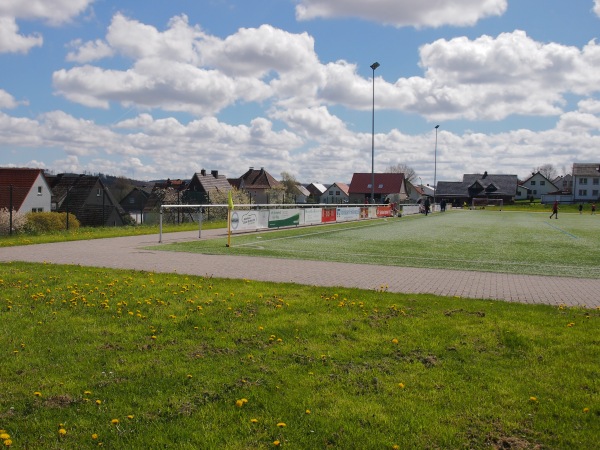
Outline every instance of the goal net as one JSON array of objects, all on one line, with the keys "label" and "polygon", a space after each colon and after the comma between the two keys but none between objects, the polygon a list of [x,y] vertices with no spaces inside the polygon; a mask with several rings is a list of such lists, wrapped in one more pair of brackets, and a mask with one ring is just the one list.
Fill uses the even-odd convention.
[{"label": "goal net", "polygon": [[503,204],[503,199],[479,198],[472,198],[472,205],[471,209],[483,209],[490,208],[498,210],[502,210]]}]

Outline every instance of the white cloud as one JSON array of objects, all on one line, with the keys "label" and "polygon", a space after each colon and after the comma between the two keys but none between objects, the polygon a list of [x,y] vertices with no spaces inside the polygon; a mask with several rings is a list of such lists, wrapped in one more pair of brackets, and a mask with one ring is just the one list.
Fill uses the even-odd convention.
[{"label": "white cloud", "polygon": [[27,53],[32,48],[38,46],[42,46],[43,42],[43,37],[36,33],[26,36],[19,34],[19,29],[14,19],[10,17],[2,17],[0,14],[0,53]]},{"label": "white cloud", "polygon": [[0,53],[26,53],[34,47],[43,45],[43,38],[38,32],[28,36],[20,35],[17,20],[40,20],[55,26],[68,22],[85,10],[95,0],[30,0],[26,1],[18,0],[3,0],[0,4]]},{"label": "white cloud", "polygon": [[0,109],[9,109],[14,108],[18,106],[18,102],[16,102],[13,96],[7,92],[1,89],[0,90]]},{"label": "white cloud", "polygon": [[301,0],[296,9],[296,15],[299,20],[306,20],[320,18],[356,17],[380,23],[392,25],[399,27],[407,26],[422,27],[437,27],[445,25],[462,26],[473,25],[478,21],[485,17],[502,15],[507,9],[507,0],[433,0],[416,2],[412,0]]},{"label": "white cloud", "polygon": [[29,0],[25,1],[19,0],[3,0],[0,4],[0,16],[5,17],[11,17],[19,19],[36,20],[40,20],[45,21],[52,25],[59,25],[69,21],[83,12],[90,5],[95,1],[93,0]]},{"label": "white cloud", "polygon": [[100,39],[94,41],[90,41],[82,44],[80,40],[72,41],[69,45],[76,48],[76,51],[67,53],[66,60],[69,61],[79,63],[86,63],[110,57],[114,55],[114,52],[110,46]]},{"label": "white cloud", "polygon": [[596,15],[600,17],[600,0],[594,0],[594,6],[593,10]]}]

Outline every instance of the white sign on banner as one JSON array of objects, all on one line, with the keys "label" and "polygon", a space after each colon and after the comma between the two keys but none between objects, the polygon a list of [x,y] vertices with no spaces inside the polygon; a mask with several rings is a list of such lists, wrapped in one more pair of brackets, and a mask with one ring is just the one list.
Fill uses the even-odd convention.
[{"label": "white sign on banner", "polygon": [[250,210],[252,211],[234,210],[231,217],[231,225],[232,231],[250,231],[264,228],[268,228],[268,211]]},{"label": "white sign on banner", "polygon": [[320,224],[322,221],[322,208],[307,208],[305,209],[304,210],[304,223],[307,224]]},{"label": "white sign on banner", "polygon": [[336,221],[338,222],[354,220],[359,220],[360,216],[360,207],[338,207],[336,214]]}]

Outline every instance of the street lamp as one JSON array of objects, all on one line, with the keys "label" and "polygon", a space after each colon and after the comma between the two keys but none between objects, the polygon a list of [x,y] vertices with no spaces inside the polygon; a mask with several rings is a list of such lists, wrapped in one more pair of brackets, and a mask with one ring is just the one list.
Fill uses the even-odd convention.
[{"label": "street lamp", "polygon": [[373,72],[373,80],[372,113],[372,159],[371,182],[371,203],[374,203],[374,144],[374,122],[375,92],[375,70],[381,65],[377,62],[375,62],[370,66]]},{"label": "street lamp", "polygon": [[436,192],[437,186],[436,182],[437,168],[437,150],[438,130],[440,125],[436,125],[435,128],[435,140],[434,161],[434,185],[433,183],[434,195],[433,194],[434,206],[436,202]]}]

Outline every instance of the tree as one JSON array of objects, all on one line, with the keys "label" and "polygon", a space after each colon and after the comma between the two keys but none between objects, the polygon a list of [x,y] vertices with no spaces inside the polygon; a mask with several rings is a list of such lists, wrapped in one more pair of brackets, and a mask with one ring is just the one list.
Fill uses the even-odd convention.
[{"label": "tree", "polygon": [[417,177],[416,171],[405,163],[398,163],[398,164],[390,166],[386,169],[386,173],[403,173],[406,180],[410,181],[410,182],[414,181]]},{"label": "tree", "polygon": [[543,165],[536,168],[534,168],[533,173],[535,173],[539,172],[550,181],[554,180],[557,176],[558,171],[557,170],[552,164],[548,163]]},{"label": "tree", "polygon": [[[280,173],[281,177],[281,182],[283,186],[283,190],[285,194],[282,198],[282,203],[286,203],[286,201],[291,201],[295,198],[296,192],[296,187],[299,183],[295,177],[288,172],[284,171]],[[271,198],[271,196],[278,197],[282,195],[277,196],[275,192],[274,192],[268,197]],[[278,193],[281,194],[281,192]]]}]

